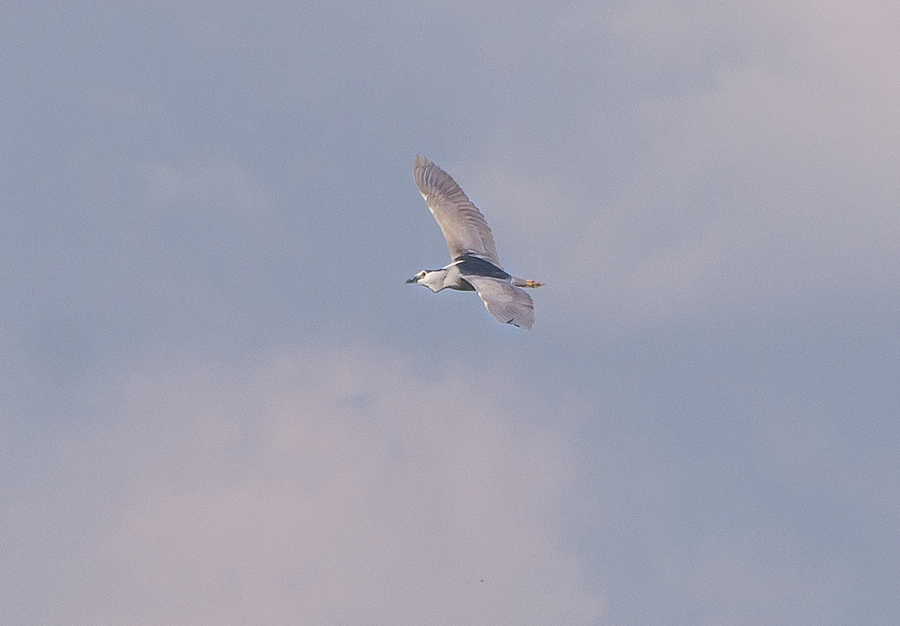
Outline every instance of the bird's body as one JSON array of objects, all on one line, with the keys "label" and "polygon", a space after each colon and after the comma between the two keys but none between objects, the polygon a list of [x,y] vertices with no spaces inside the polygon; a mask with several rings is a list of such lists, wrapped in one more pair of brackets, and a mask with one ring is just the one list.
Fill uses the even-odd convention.
[{"label": "bird's body", "polygon": [[442,230],[452,257],[451,264],[437,270],[423,270],[406,282],[424,285],[435,293],[447,288],[462,291],[477,291],[491,315],[499,321],[530,329],[534,321],[532,299],[521,287],[534,288],[543,284],[513,277],[500,267],[492,234],[481,213],[449,175],[420,154],[415,161],[414,173],[417,186]]}]

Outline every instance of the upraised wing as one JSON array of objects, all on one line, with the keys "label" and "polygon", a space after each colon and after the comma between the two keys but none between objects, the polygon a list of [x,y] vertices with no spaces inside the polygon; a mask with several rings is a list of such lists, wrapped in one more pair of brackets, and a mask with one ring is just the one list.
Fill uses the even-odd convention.
[{"label": "upraised wing", "polygon": [[415,162],[414,173],[416,184],[439,225],[447,242],[453,260],[467,254],[478,256],[499,266],[495,245],[490,229],[481,213],[449,175],[424,157],[418,154]]},{"label": "upraised wing", "polygon": [[530,330],[534,322],[533,300],[526,291],[511,284],[506,280],[480,276],[465,276],[465,280],[473,286],[483,301],[490,314],[499,322],[512,324]]}]

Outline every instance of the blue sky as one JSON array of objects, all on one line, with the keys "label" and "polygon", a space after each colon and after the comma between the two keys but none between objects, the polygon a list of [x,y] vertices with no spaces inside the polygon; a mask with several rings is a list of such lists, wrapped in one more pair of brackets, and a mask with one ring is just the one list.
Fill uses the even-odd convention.
[{"label": "blue sky", "polygon": [[[895,624],[900,617],[900,380],[900,37],[900,10],[892,2],[479,2],[73,2],[8,6],[0,23],[0,202],[0,605],[12,625],[313,624],[820,625]],[[537,321],[531,333],[494,323],[474,293],[432,293],[403,283],[418,270],[446,264],[447,248],[412,179],[412,162],[420,152],[449,172],[487,216],[505,269],[548,284],[533,293]]]}]

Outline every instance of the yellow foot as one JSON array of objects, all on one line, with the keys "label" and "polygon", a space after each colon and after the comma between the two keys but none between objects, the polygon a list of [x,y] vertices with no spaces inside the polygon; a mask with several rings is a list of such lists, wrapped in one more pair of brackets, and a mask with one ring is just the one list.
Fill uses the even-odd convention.
[{"label": "yellow foot", "polygon": [[526,280],[524,286],[524,287],[529,288],[536,288],[544,285],[544,283],[537,282],[532,280]]}]

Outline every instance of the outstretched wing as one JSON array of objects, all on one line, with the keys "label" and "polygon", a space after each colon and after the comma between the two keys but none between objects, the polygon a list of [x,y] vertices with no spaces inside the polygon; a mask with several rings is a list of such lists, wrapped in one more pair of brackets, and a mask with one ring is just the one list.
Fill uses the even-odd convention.
[{"label": "outstretched wing", "polygon": [[499,266],[495,245],[490,229],[481,213],[449,175],[424,157],[418,154],[415,162],[414,173],[416,184],[439,225],[447,242],[453,260],[466,254],[478,256]]},{"label": "outstretched wing", "polygon": [[526,291],[511,284],[506,280],[480,276],[465,276],[465,280],[471,283],[483,301],[490,314],[499,322],[512,324],[530,330],[534,322],[533,301]]}]

